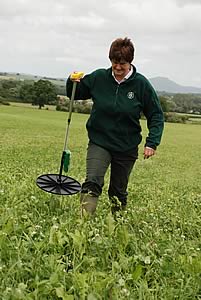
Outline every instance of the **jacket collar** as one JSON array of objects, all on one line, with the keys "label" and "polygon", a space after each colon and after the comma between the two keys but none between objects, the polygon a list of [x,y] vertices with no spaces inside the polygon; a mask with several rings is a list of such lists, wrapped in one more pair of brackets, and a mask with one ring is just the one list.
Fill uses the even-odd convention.
[{"label": "jacket collar", "polygon": [[125,76],[123,80],[119,82],[120,81],[117,81],[113,73],[112,68],[111,66],[108,70],[110,71],[110,73],[116,82],[119,84],[126,81],[127,80],[131,77],[135,77],[135,76],[137,72],[136,73],[136,68],[135,66],[131,64],[131,69],[127,75]]}]

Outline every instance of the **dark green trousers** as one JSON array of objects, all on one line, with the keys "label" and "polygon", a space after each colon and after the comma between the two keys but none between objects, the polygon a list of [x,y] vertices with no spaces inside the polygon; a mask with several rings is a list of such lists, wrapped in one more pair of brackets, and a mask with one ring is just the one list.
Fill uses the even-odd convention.
[{"label": "dark green trousers", "polygon": [[122,153],[118,152],[109,151],[89,141],[87,152],[86,165],[86,177],[85,181],[82,186],[82,193],[87,193],[92,192],[95,196],[99,196],[102,192],[102,188],[104,184],[104,178],[107,170],[110,166],[110,179],[108,191],[109,198],[116,197],[122,204],[126,205],[127,199],[127,188],[129,177],[134,165],[138,155],[138,150],[139,149],[135,148],[131,151]]}]

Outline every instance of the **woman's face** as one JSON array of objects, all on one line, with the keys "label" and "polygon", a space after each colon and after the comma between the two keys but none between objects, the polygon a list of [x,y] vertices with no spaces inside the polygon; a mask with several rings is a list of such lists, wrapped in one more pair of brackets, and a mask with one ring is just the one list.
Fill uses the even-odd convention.
[{"label": "woman's face", "polygon": [[120,61],[113,60],[111,61],[112,65],[112,69],[115,77],[119,80],[121,80],[129,73],[130,69],[130,63],[127,62],[122,60]]}]

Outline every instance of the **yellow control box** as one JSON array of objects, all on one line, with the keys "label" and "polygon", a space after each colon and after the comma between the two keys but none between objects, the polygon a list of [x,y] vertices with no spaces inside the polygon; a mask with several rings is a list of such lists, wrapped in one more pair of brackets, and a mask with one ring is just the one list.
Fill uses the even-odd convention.
[{"label": "yellow control box", "polygon": [[74,80],[78,80],[82,78],[84,74],[84,72],[74,72],[76,73],[72,73],[70,76],[71,79]]}]

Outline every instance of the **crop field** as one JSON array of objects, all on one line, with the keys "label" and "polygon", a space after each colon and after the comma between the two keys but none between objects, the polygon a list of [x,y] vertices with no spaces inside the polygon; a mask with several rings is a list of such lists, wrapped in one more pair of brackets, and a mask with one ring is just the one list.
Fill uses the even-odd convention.
[{"label": "crop field", "polygon": [[[140,147],[139,158],[131,175],[128,189],[129,195],[127,211],[119,215],[114,219],[110,212],[110,205],[107,195],[109,171],[105,179],[105,184],[95,217],[80,218],[79,195],[67,196],[59,196],[46,193],[37,187],[35,181],[39,175],[49,173],[59,173],[59,169],[65,134],[67,114],[63,112],[33,109],[24,107],[0,106],[0,299],[5,300],[55,300],[59,299],[68,300],[171,300],[175,299],[186,300],[201,300],[201,125],[166,123],[163,139],[156,156],[147,160],[142,159],[143,141]],[[68,175],[83,183],[85,175],[85,159],[87,143],[85,125],[88,115],[73,113],[69,138],[69,148],[71,152],[71,164]],[[142,120],[143,140],[146,135],[146,123]]]}]

